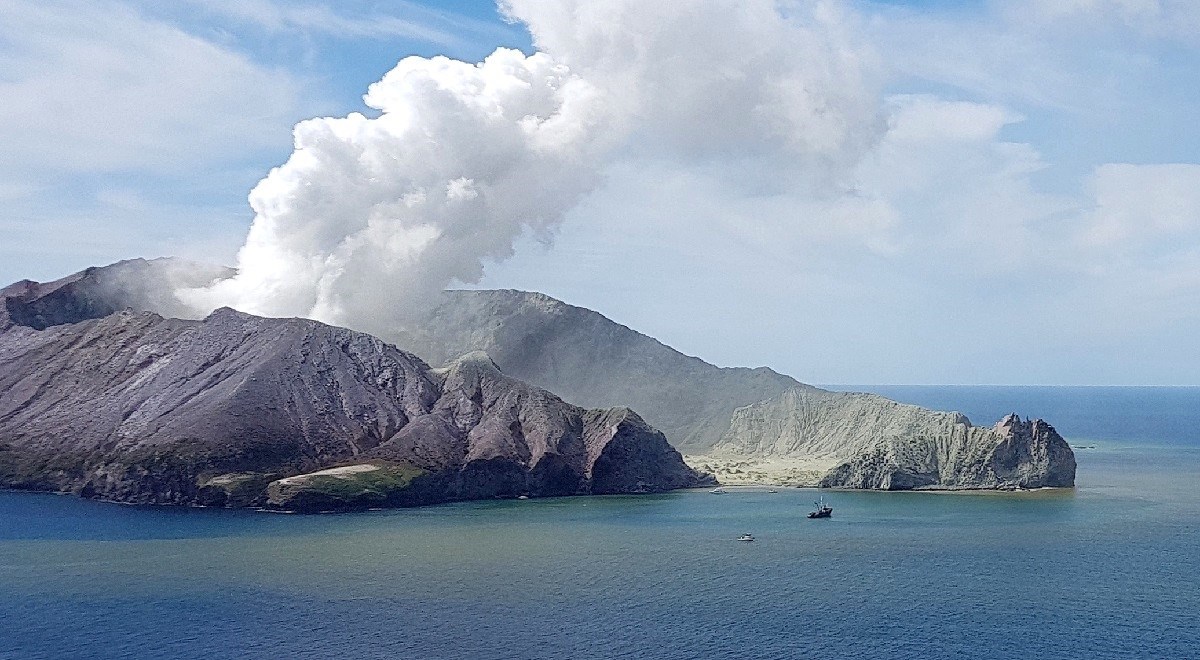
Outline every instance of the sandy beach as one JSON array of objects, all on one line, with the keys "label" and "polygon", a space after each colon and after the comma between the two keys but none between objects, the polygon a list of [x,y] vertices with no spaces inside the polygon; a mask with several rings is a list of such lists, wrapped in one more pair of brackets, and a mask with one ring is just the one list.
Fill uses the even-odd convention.
[{"label": "sandy beach", "polygon": [[788,486],[800,486],[807,487],[816,486],[822,475],[837,464],[835,459],[810,458],[796,459],[774,458],[753,458],[740,455],[684,455],[685,462],[693,468],[713,474],[722,485],[736,486],[743,485]]}]

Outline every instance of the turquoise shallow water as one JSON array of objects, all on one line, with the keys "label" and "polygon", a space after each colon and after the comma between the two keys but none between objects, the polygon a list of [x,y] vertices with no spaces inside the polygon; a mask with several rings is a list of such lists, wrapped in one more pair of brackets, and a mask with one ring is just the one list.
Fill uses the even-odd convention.
[{"label": "turquoise shallow water", "polygon": [[[699,491],[647,496],[470,503],[410,510],[319,516],[118,506],[47,495],[0,493],[0,658],[102,657],[755,658],[1183,658],[1200,656],[1200,580],[1200,497],[1195,488],[1200,452],[1194,433],[1200,390],[1154,432],[1099,434],[1078,413],[1075,434],[1097,448],[1079,450],[1079,487],[1073,492],[985,495],[832,493],[833,520],[807,521],[813,490],[733,491],[722,497]],[[906,397],[948,397],[977,406],[979,415],[991,415],[980,388],[932,388]],[[1071,406],[1114,406],[1109,394],[1089,403],[1089,391]],[[1129,388],[1128,406],[1146,397],[1141,388]],[[755,544],[732,540],[746,530],[757,535]]]}]

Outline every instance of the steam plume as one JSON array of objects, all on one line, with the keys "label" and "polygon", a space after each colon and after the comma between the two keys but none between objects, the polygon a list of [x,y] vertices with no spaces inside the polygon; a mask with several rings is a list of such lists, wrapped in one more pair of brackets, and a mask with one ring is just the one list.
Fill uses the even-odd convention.
[{"label": "steam plume", "polygon": [[296,125],[294,154],[259,183],[249,197],[256,216],[238,259],[238,275],[209,288],[180,293],[200,309],[225,304],[263,316],[299,315],[369,331],[383,332],[451,282],[478,282],[485,260],[509,257],[514,239],[527,230],[549,237],[568,211],[600,181],[605,165],[615,158],[665,159],[754,172],[751,160],[774,171],[825,172],[856,160],[876,136],[878,107],[861,50],[840,37],[840,16],[822,1],[791,6],[786,17],[774,0],[703,0],[657,3],[636,0],[503,0],[501,10],[528,25],[541,51],[529,56],[501,48],[477,65],[444,58],[405,58],[363,97],[380,115],[312,119]]}]

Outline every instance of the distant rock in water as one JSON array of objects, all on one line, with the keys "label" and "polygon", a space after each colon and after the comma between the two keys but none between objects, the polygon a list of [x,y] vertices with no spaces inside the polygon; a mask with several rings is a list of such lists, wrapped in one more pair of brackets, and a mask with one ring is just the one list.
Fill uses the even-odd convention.
[{"label": "distant rock in water", "polygon": [[[665,491],[704,482],[661,435],[628,409],[585,410],[566,403],[549,392],[503,375],[485,354],[473,353],[435,371],[415,356],[368,335],[303,319],[265,319],[222,308],[202,321],[166,319],[152,313],[124,311],[91,320],[37,328],[10,323],[0,334],[0,487],[72,492],[83,496],[128,502],[228,506],[267,505],[306,511],[421,504],[461,499]],[[64,318],[47,307],[40,318]]]},{"label": "distant rock in water", "polygon": [[[573,306],[536,292],[500,291],[447,291],[427,312],[383,338],[437,366],[474,351],[485,351],[506,375],[554,392],[573,404],[590,408],[633,407],[696,465],[738,466],[717,474],[723,480],[890,489],[911,488],[1015,488],[1074,485],[1074,454],[1048,424],[1035,419],[1027,432],[1007,419],[994,429],[974,427],[964,416],[900,404],[875,395],[824,391],[767,368],[721,368],[689,356],[588,309]],[[146,292],[98,305],[98,309],[129,307],[169,313],[160,291],[152,295]],[[109,268],[130,267],[122,264],[89,270],[72,278],[102,278]],[[142,274],[147,282],[154,281],[155,260]],[[147,283],[146,291],[159,291]]]}]

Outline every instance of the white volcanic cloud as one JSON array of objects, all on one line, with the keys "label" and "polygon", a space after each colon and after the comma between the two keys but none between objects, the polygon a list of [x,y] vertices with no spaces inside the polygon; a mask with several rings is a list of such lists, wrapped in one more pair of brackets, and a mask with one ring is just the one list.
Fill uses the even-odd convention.
[{"label": "white volcanic cloud", "polygon": [[502,11],[528,25],[536,45],[607,91],[610,102],[619,105],[639,143],[654,157],[677,156],[689,161],[713,159],[726,163],[749,156],[767,156],[779,164],[828,167],[853,164],[883,131],[875,78],[876,64],[870,50],[853,36],[861,31],[831,2],[780,3],[773,0],[721,0],[654,2],[639,0],[501,0]]},{"label": "white volcanic cloud", "polygon": [[485,262],[508,258],[518,237],[528,232],[548,238],[569,210],[597,185],[606,166],[619,157],[664,159],[726,172],[758,193],[764,181],[783,187],[835,188],[884,130],[867,54],[847,37],[833,5],[820,2],[793,7],[785,13],[771,0],[650,3],[628,0],[546,3],[515,0],[502,3],[503,12],[527,24],[540,51],[530,56],[502,48],[478,64],[439,58],[408,57],[369,90],[364,101],[380,115],[309,119],[295,128],[295,153],[256,187],[249,197],[256,216],[238,262],[239,275],[210,289],[181,294],[201,309],[225,303],[262,316],[300,315],[370,331],[386,331],[448,284],[478,282]]},{"label": "white volcanic cloud", "polygon": [[407,58],[368,91],[365,104],[381,112],[378,117],[317,118],[300,123],[295,130],[295,151],[284,165],[273,170],[249,195],[256,217],[238,260],[239,275],[208,290],[183,293],[198,305],[229,304],[260,315],[300,315],[377,331],[405,315],[406,307],[426,300],[452,280],[475,281],[482,275],[482,258],[502,258],[510,253],[512,240],[524,230],[546,231],[595,183],[595,155],[605,118],[593,87],[545,54],[527,55],[501,48],[477,66],[444,58]]}]

